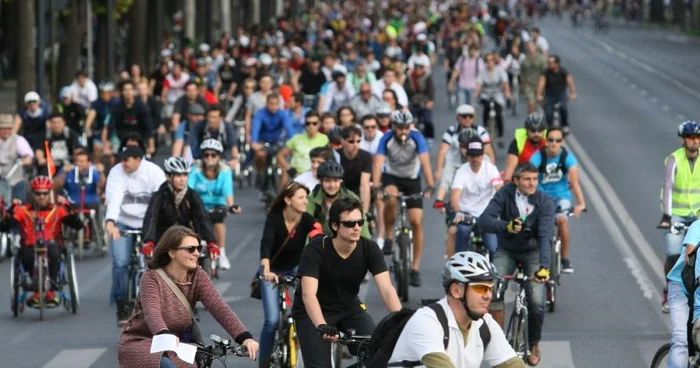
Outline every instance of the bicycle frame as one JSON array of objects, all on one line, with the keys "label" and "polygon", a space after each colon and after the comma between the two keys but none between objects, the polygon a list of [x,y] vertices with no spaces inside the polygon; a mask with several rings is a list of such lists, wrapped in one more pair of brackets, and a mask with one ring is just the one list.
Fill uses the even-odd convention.
[{"label": "bicycle frame", "polygon": [[272,355],[270,361],[280,365],[274,365],[275,368],[290,367],[296,367],[299,358],[297,354],[298,343],[293,319],[291,314],[292,296],[289,289],[295,289],[298,282],[295,276],[279,276],[277,285],[279,306],[280,310],[280,317]]},{"label": "bicycle frame", "polygon": [[[516,296],[512,313],[509,320],[506,331],[506,338],[515,351],[519,358],[526,360],[530,353],[529,349],[528,332],[528,315],[526,283],[535,279],[526,275],[524,271],[524,266],[522,262],[517,262],[516,270],[513,275],[504,275],[503,280],[512,280],[516,282],[517,286]],[[501,290],[505,293],[505,289]]]}]

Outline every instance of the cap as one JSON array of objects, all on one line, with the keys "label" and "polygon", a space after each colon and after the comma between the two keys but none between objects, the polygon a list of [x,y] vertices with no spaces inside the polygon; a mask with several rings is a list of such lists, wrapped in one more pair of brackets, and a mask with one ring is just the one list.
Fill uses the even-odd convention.
[{"label": "cap", "polygon": [[423,33],[420,34],[419,33],[416,39],[418,40],[416,41],[422,42],[427,40],[427,36]]},{"label": "cap", "polygon": [[72,92],[71,88],[67,87],[63,87],[60,91],[59,96],[62,100],[64,98],[68,98],[72,97]]},{"label": "cap", "polygon": [[294,46],[291,50],[292,53],[295,53],[301,56],[302,58],[305,55],[303,49],[297,46]]},{"label": "cap", "polygon": [[475,113],[475,109],[471,105],[465,104],[461,104],[463,105],[458,106],[456,110],[456,115],[465,115],[469,114],[474,115]]},{"label": "cap", "polygon": [[207,65],[207,61],[206,58],[202,58],[204,57],[197,59],[197,66],[205,66]]},{"label": "cap", "polygon": [[249,46],[250,42],[250,40],[248,36],[242,35],[239,38],[239,43],[242,47],[246,48]]},{"label": "cap", "polygon": [[120,153],[120,157],[122,160],[129,157],[141,157],[144,155],[144,151],[138,146],[132,145],[128,145],[123,147]]},{"label": "cap", "polygon": [[12,114],[2,113],[4,114],[0,114],[0,128],[13,128],[14,126],[14,117]]},{"label": "cap", "polygon": [[391,106],[387,103],[383,103],[377,108],[376,113],[378,115],[382,115],[387,116],[391,115],[392,111],[392,110]]},{"label": "cap", "polygon": [[477,136],[473,136],[473,137],[469,139],[467,147],[467,156],[472,156],[472,157],[484,155],[484,149],[482,140]]},{"label": "cap", "polygon": [[188,114],[197,115],[204,115],[207,113],[202,105],[198,103],[194,103],[189,106],[188,110]]},{"label": "cap", "polygon": [[427,65],[424,59],[417,57],[414,62],[414,67],[424,67]]},{"label": "cap", "polygon": [[31,92],[26,93],[24,98],[24,102],[26,103],[33,102],[31,101],[39,102],[40,101],[40,97],[38,93],[34,91],[29,91]]},{"label": "cap", "polygon": [[199,47],[200,52],[205,53],[210,51],[210,45],[206,43],[201,43]]}]

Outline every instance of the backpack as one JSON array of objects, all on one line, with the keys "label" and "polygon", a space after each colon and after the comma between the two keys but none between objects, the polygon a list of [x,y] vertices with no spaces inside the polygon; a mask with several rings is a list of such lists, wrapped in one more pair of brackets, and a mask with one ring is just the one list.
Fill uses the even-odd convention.
[{"label": "backpack", "polygon": [[[568,171],[565,164],[567,156],[568,156],[568,152],[565,147],[561,147],[561,152],[558,164],[556,170],[554,170],[554,174],[555,173],[561,170],[564,176],[566,176]],[[539,151],[541,155],[541,162],[539,168],[539,172],[543,174],[548,174],[546,169],[547,163],[546,146],[542,146]]]},{"label": "backpack", "polygon": [[[693,295],[697,287],[697,278],[695,274],[695,268],[698,246],[696,246],[694,250],[690,253],[688,262],[684,266],[681,272],[681,277],[685,288],[689,296]],[[680,257],[683,257],[682,253]],[[689,299],[693,299],[691,296]]]},{"label": "backpack", "polygon": [[219,128],[218,135],[212,137],[212,135],[205,120],[204,122],[204,128],[200,131],[199,140],[200,144],[206,139],[211,139],[211,138],[219,140],[222,144],[222,145],[226,146],[228,142],[227,140],[227,136],[225,124],[227,123],[221,120]]},{"label": "backpack", "polygon": [[[424,365],[419,361],[405,361],[388,364],[397,342],[405,326],[418,309],[404,308],[400,311],[391,313],[388,315],[377,324],[368,345],[368,354],[369,358],[365,365],[368,368],[403,367],[414,367]],[[446,351],[449,344],[449,330],[447,316],[442,306],[438,303],[433,303],[426,306],[434,311],[443,329],[443,344]],[[484,322],[479,329],[481,339],[485,350],[490,341],[491,335],[488,325]]]}]

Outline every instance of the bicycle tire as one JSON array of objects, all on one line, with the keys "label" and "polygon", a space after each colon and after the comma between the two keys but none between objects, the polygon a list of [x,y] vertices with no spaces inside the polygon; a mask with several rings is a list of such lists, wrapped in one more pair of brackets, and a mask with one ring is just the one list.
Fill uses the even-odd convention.
[{"label": "bicycle tire", "polygon": [[556,282],[551,281],[546,285],[547,291],[547,301],[548,311],[552,314],[555,310],[556,304],[556,300],[557,286]]},{"label": "bicycle tire", "polygon": [[39,304],[38,302],[39,310],[39,319],[43,321],[43,313],[45,308],[44,295],[44,277],[43,256],[40,252],[37,256],[38,268],[37,287],[39,295]]},{"label": "bicycle tire", "polygon": [[285,343],[284,334],[284,328],[279,325],[275,332],[274,343],[272,351],[270,358],[270,368],[286,368],[286,360],[287,356],[286,351],[287,348]]},{"label": "bicycle tire", "polygon": [[211,272],[211,258],[208,256],[204,257],[199,257],[198,262],[201,267],[209,277],[212,281],[213,280],[213,276]]},{"label": "bicycle tire", "polygon": [[659,348],[656,352],[652,359],[650,367],[653,368],[664,368],[667,366],[663,363],[665,358],[669,355],[672,343],[666,343]]},{"label": "bicycle tire", "polygon": [[106,256],[105,245],[104,233],[98,229],[97,221],[93,220],[91,222],[93,238],[94,238],[94,242],[100,257],[104,258]]},{"label": "bicycle tire", "polygon": [[342,366],[343,354],[343,347],[341,344],[337,343],[332,343],[331,347],[332,357],[332,368],[341,368]]},{"label": "bicycle tire", "polygon": [[69,246],[66,249],[66,265],[65,269],[67,281],[68,281],[70,296],[70,307],[72,314],[76,314],[79,307],[79,292],[75,264],[74,255],[71,250]]},{"label": "bicycle tire", "polygon": [[10,267],[11,302],[11,311],[13,312],[13,316],[17,317],[19,313],[19,307],[20,285],[20,279],[18,273],[19,271],[16,262],[19,260],[15,257],[11,257],[10,262],[11,262]]},{"label": "bicycle tire", "polygon": [[492,137],[496,137],[496,119],[494,118],[489,118],[487,121],[487,130],[490,136]]},{"label": "bicycle tire", "polygon": [[[85,230],[83,225],[83,228],[82,228],[76,232],[77,238],[76,245],[78,249],[78,258],[80,262],[84,259],[85,243]],[[83,220],[83,216],[81,214],[81,221]]]},{"label": "bicycle tire", "polygon": [[400,262],[398,270],[398,274],[400,274],[400,278],[397,282],[399,290],[399,296],[402,302],[407,302],[409,299],[409,276],[411,267],[410,262],[410,247],[411,245],[408,236],[408,229],[403,229],[397,239],[397,244],[399,251],[399,258]]},{"label": "bicycle tire", "polygon": [[506,336],[508,342],[517,354],[523,361],[527,361],[529,347],[527,337],[527,313],[523,311],[519,313],[513,313],[509,321]]}]

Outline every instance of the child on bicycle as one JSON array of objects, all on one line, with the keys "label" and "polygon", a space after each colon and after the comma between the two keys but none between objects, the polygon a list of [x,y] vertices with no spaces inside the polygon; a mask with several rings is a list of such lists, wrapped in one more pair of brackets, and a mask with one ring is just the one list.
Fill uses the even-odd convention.
[{"label": "child on bicycle", "polygon": [[[33,202],[23,205],[17,200],[13,201],[13,205],[8,216],[0,221],[0,231],[7,231],[15,226],[19,226],[19,231],[22,237],[22,246],[19,251],[19,258],[26,272],[31,275],[34,271],[35,257],[35,246],[42,245],[47,249],[49,276],[51,280],[51,286],[44,297],[47,305],[59,305],[60,300],[54,291],[57,287],[56,282],[58,278],[59,268],[60,249],[62,245],[62,226],[66,225],[72,228],[78,229],[82,228],[82,223],[77,215],[70,215],[66,205],[66,199],[59,196],[56,204],[52,203],[50,193],[53,189],[53,182],[48,176],[37,176],[31,180],[30,184],[33,195]],[[36,290],[26,303],[30,306],[36,305],[41,297]],[[35,284],[40,280],[34,280]]]}]

